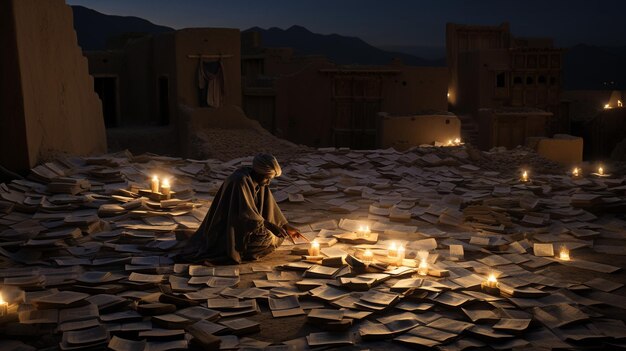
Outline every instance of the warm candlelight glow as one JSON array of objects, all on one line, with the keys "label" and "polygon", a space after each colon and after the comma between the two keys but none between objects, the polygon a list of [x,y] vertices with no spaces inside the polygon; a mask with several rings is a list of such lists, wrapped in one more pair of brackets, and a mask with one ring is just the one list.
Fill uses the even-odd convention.
[{"label": "warm candlelight glow", "polygon": [[621,100],[618,100],[617,103],[617,107],[623,107],[623,104]]},{"label": "warm candlelight glow", "polygon": [[570,256],[569,249],[566,248],[568,247],[562,246],[561,245],[559,256],[560,259],[564,261],[568,261],[570,260]]},{"label": "warm candlelight glow", "polygon": [[454,142],[456,145],[460,145],[461,144],[461,140],[460,138],[456,138],[454,141]]},{"label": "warm candlelight glow", "polygon": [[319,256],[320,254],[320,243],[315,240],[313,240],[310,245],[310,247],[308,251],[310,256]]},{"label": "warm candlelight glow", "polygon": [[151,191],[154,193],[158,193],[159,191],[159,178],[155,175],[154,175],[151,181]]},{"label": "warm candlelight glow", "polygon": [[572,174],[574,177],[578,177],[580,174],[580,169],[577,167],[575,167],[572,172]]},{"label": "warm candlelight glow", "polygon": [[397,252],[397,265],[399,266],[403,265],[403,263],[405,256],[405,250],[404,246],[400,245]]},{"label": "warm candlelight glow", "polygon": [[452,146],[453,145],[453,141],[451,138],[448,142],[448,146]]},{"label": "warm candlelight glow", "polygon": [[169,196],[171,191],[171,189],[169,179],[164,179],[161,185],[161,193],[164,195]]},{"label": "warm candlelight glow", "polygon": [[604,107],[604,109],[610,109],[611,108],[610,104],[605,104]]},{"label": "warm candlelight glow", "polygon": [[527,182],[528,180],[528,171],[524,170],[522,174],[522,180],[523,182]]},{"label": "warm candlelight glow", "polygon": [[373,260],[373,253],[371,250],[367,249],[366,249],[362,257],[363,262],[367,265],[371,264]]},{"label": "warm candlelight glow", "polygon": [[490,273],[487,280],[487,286],[490,288],[496,288],[498,283],[496,276],[494,273]]},{"label": "warm candlelight glow", "polygon": [[601,165],[598,169],[598,174],[600,175],[604,175],[604,170],[602,166]]},{"label": "warm candlelight glow", "polygon": [[0,295],[0,316],[3,316],[7,314],[8,312],[8,304],[3,298],[1,294]]},{"label": "warm candlelight glow", "polygon": [[392,242],[389,247],[388,252],[388,257],[392,258],[396,258],[398,255],[398,250],[396,246],[395,242]]},{"label": "warm candlelight glow", "polygon": [[418,273],[420,276],[424,276],[428,275],[428,263],[426,259],[424,258],[422,258],[418,267]]},{"label": "warm candlelight glow", "polygon": [[367,226],[360,226],[358,231],[357,232],[357,237],[365,237],[365,238],[369,237],[370,233],[370,229],[369,226],[365,225]]}]

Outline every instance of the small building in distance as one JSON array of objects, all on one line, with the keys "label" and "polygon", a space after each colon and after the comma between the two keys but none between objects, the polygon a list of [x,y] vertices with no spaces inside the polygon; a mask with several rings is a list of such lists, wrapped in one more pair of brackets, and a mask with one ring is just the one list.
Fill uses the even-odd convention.
[{"label": "small building in distance", "polygon": [[298,143],[316,147],[332,146],[359,149],[369,149],[379,147],[379,112],[410,115],[422,110],[447,111],[447,100],[446,96],[448,76],[446,67],[422,67],[405,65],[397,61],[381,66],[347,65],[337,65],[320,56],[296,56],[291,48],[264,48],[260,46],[260,33],[246,32],[243,37],[242,62],[243,107],[249,117],[257,120],[267,129],[279,137]]},{"label": "small building in distance", "polygon": [[[127,137],[144,141],[133,144],[149,146],[152,151],[167,154],[189,154],[193,130],[212,124],[216,125],[240,122],[244,124],[246,119],[241,109],[240,33],[238,29],[220,28],[189,28],[161,34],[131,39],[121,50],[93,51],[83,52],[89,62],[89,72],[94,78],[95,87],[102,101],[104,115],[109,137],[116,136],[115,127],[142,127]],[[204,67],[203,76],[198,75],[201,63]]]},{"label": "small building in distance", "polygon": [[[498,26],[483,26],[448,23],[446,29],[447,60],[449,71],[448,91],[450,110],[460,115],[468,115],[472,117],[467,121],[477,121],[481,109],[502,109],[515,108],[515,115],[521,118],[526,107],[530,114],[525,118],[526,134],[507,141],[506,135],[519,135],[519,130],[499,130],[511,128],[512,124],[501,118],[493,118],[487,119],[497,124],[490,126],[484,126],[484,118],[480,123],[479,133],[483,148],[498,146],[509,146],[532,136],[543,136],[558,133],[569,132],[569,122],[566,109],[561,107],[562,49],[554,47],[551,39],[541,38],[516,38],[511,35],[509,24],[505,23]],[[542,119],[536,119],[537,109],[544,110]],[[497,138],[489,137],[494,134],[502,136]],[[527,125],[536,121],[537,125]]]}]

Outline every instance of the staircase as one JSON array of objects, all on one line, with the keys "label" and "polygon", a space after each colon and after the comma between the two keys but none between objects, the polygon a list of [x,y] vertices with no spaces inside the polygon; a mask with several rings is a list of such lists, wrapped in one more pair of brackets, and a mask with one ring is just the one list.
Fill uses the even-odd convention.
[{"label": "staircase", "polygon": [[478,146],[478,140],[479,136],[478,131],[478,126],[471,115],[467,114],[462,115],[456,115],[461,121],[461,137],[464,143],[469,143],[474,146]]}]

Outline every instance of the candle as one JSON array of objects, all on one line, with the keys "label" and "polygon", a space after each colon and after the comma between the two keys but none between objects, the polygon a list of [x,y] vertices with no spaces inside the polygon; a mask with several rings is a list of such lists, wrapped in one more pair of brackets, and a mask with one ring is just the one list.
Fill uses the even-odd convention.
[{"label": "candle", "polygon": [[422,258],[418,267],[418,273],[420,276],[424,276],[428,275],[428,263],[426,259],[424,258]]},{"label": "candle", "polygon": [[320,243],[315,240],[313,240],[310,245],[310,247],[308,251],[310,256],[319,256],[320,254]]},{"label": "candle", "polygon": [[461,143],[461,142],[460,138],[456,138],[454,141],[454,142],[456,145],[460,145]]},{"label": "candle", "polygon": [[529,180],[528,177],[528,173],[525,169],[522,174],[522,180],[523,182],[527,182]]},{"label": "candle", "polygon": [[368,249],[367,248],[363,254],[362,259],[365,264],[365,265],[369,266],[372,263],[373,259],[373,252],[370,250]]},{"label": "candle", "polygon": [[598,169],[598,174],[600,175],[604,175],[604,170],[602,166],[601,165]]},{"label": "candle", "polygon": [[487,282],[487,286],[490,288],[496,288],[498,284],[497,279],[494,273],[491,273],[488,277]]},{"label": "candle", "polygon": [[573,177],[578,177],[580,174],[580,169],[577,167],[575,167],[572,172]]},{"label": "candle", "polygon": [[570,255],[569,251],[566,246],[562,245],[560,249],[559,258],[564,261],[569,261],[570,259]]},{"label": "candle", "polygon": [[453,140],[451,139],[449,140],[447,145],[450,146],[454,145],[453,144]]},{"label": "candle", "polygon": [[151,191],[154,193],[158,193],[159,191],[159,178],[155,175],[154,175],[151,181]]},{"label": "candle", "polygon": [[369,226],[360,226],[358,231],[357,232],[357,237],[362,238],[368,238],[370,233],[370,231]]},{"label": "candle", "polygon": [[388,252],[388,257],[391,258],[397,258],[398,254],[398,250],[396,246],[395,242],[392,242],[389,247]]},{"label": "candle", "polygon": [[397,252],[397,266],[399,266],[403,265],[403,263],[405,256],[405,250],[404,246],[400,245]]},{"label": "candle", "polygon": [[0,316],[3,316],[7,314],[8,312],[8,303],[5,301],[4,300],[2,296],[0,294]]},{"label": "candle", "polygon": [[169,198],[171,191],[171,189],[170,184],[168,179],[164,179],[161,186],[161,193],[167,197]]}]

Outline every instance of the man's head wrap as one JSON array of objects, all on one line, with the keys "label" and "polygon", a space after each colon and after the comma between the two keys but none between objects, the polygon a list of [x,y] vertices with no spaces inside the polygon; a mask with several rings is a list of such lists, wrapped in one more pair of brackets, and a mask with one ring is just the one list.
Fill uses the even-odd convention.
[{"label": "man's head wrap", "polygon": [[255,156],[252,163],[252,167],[255,172],[261,175],[279,177],[282,173],[281,168],[278,162],[274,156],[270,154],[260,153]]}]

